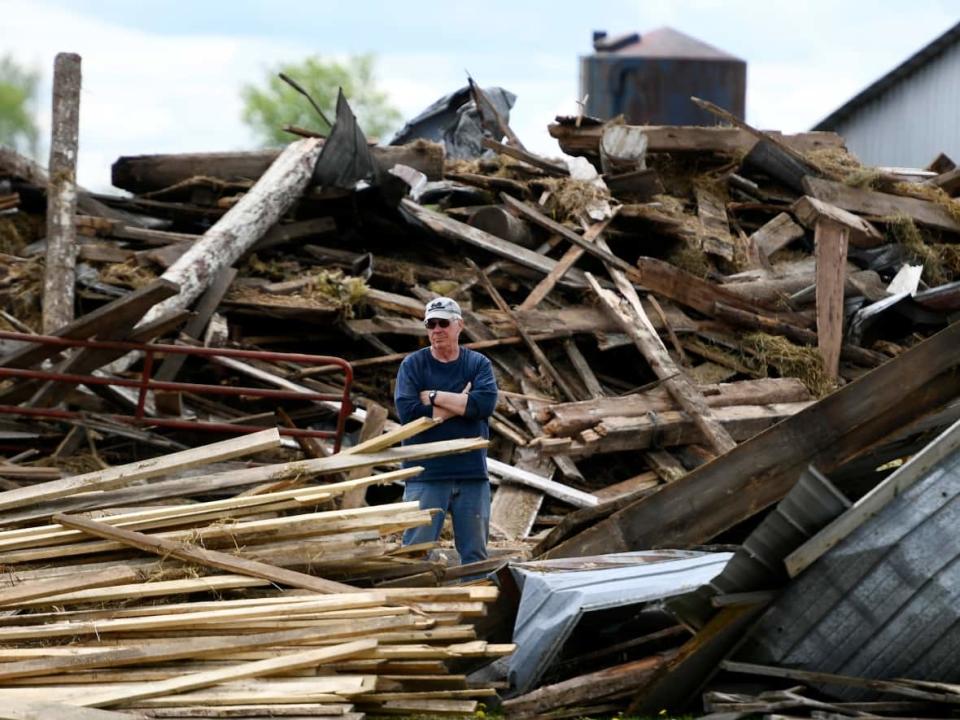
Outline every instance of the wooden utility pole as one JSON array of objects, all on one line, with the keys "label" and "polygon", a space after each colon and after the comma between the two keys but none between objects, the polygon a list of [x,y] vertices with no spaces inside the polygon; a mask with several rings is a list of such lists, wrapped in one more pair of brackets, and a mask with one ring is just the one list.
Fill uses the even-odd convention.
[{"label": "wooden utility pole", "polygon": [[74,219],[77,201],[76,166],[77,161],[81,75],[81,57],[72,53],[60,53],[55,57],[53,87],[52,132],[47,193],[47,243],[42,325],[44,334],[50,334],[74,319],[74,305],[76,242]]}]

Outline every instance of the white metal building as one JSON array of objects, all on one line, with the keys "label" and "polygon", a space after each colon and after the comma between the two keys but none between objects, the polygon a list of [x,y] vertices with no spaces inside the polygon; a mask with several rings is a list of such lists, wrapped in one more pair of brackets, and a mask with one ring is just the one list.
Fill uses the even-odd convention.
[{"label": "white metal building", "polygon": [[848,148],[865,164],[881,166],[926,167],[941,151],[960,164],[960,22],[858,94],[819,123],[812,129],[836,131],[844,137]]}]

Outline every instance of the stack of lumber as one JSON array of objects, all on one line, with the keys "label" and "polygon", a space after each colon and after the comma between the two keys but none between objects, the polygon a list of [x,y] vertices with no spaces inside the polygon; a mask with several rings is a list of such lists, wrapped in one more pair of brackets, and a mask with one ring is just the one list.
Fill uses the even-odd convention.
[{"label": "stack of lumber", "polygon": [[[340,454],[317,460],[268,464],[180,479],[185,470],[276,449],[281,441],[276,428],[258,433],[107,470],[39,483],[0,493],[0,553],[5,572],[0,594],[0,705],[66,718],[88,717],[72,707],[131,710],[139,717],[363,717],[363,713],[470,713],[496,690],[471,686],[446,663],[508,654],[513,647],[479,640],[472,623],[498,595],[493,586],[397,587],[397,581],[431,566],[416,559],[425,547],[400,548],[397,532],[429,522],[431,513],[410,502],[336,510],[333,501],[347,492],[417,475],[419,466],[319,485],[313,479],[334,470],[349,471],[484,447],[485,441],[468,439]],[[231,488],[231,497],[202,499],[211,487]]]}]

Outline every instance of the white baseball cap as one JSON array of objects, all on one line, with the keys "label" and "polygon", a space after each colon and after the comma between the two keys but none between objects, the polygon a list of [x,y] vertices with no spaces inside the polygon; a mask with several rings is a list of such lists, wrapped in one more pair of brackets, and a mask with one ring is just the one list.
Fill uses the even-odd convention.
[{"label": "white baseball cap", "polygon": [[458,303],[452,299],[447,297],[438,297],[426,303],[424,321],[429,320],[434,318],[450,320],[462,318],[462,314],[461,309]]}]

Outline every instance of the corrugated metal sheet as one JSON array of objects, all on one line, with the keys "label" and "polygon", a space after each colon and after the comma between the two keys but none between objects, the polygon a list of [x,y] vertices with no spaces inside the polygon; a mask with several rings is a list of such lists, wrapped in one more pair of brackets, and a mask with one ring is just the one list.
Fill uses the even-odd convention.
[{"label": "corrugated metal sheet", "polygon": [[[752,662],[864,677],[930,679],[948,682],[960,682],[960,525],[960,450],[954,450],[937,462],[916,481],[800,575],[758,622],[738,658]],[[826,687],[830,694],[850,700],[861,699],[869,694],[856,688]],[[937,442],[941,442],[958,432],[956,425]]]},{"label": "corrugated metal sheet", "polygon": [[583,614],[606,609],[651,602],[694,590],[721,572],[731,553],[707,553],[678,550],[649,550],[590,557],[557,559],[510,565],[522,592],[513,637],[518,649],[509,657],[509,677],[512,690],[523,693],[532,688],[554,661]]},{"label": "corrugated metal sheet", "polygon": [[586,114],[606,119],[622,114],[633,124],[716,125],[716,117],[694,106],[689,97],[696,96],[710,101],[741,117],[745,116],[746,62],[698,40],[668,28],[663,28],[643,35],[638,42],[612,52],[600,52],[581,58],[580,95],[588,95]]},{"label": "corrugated metal sheet", "polygon": [[789,580],[782,562],[789,554],[850,507],[850,502],[827,478],[813,468],[808,468],[801,475],[794,487],[754,530],[735,553],[722,572],[708,584],[691,593],[670,600],[665,604],[671,612],[689,625],[699,628],[717,612],[711,603],[711,598],[718,595],[742,593],[764,590],[776,590],[786,585]]},{"label": "corrugated metal sheet", "polygon": [[960,158],[960,125],[956,122],[960,113],[960,23],[856,96],[815,126],[814,130],[834,130],[844,137],[850,150],[867,164],[888,166],[925,167],[938,153],[943,152],[955,159]]}]

